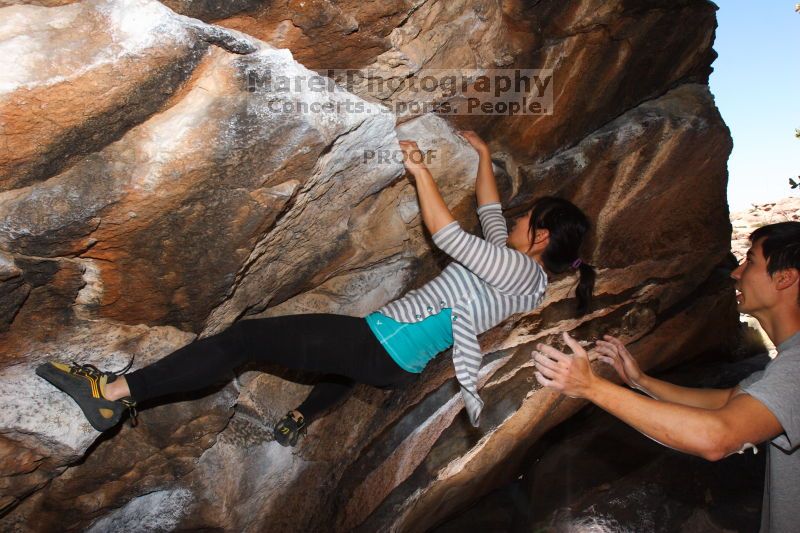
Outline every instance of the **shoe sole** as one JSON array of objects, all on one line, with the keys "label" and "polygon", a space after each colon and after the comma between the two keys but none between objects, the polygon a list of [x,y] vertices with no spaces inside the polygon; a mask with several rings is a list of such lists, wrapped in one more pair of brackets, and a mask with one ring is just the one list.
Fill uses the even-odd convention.
[{"label": "shoe sole", "polygon": [[81,409],[85,417],[96,430],[102,432],[114,427],[120,421],[123,410],[121,406],[114,402],[100,398],[95,398],[92,394],[92,385],[89,379],[69,373],[66,366],[59,368],[58,363],[45,363],[36,368],[35,373],[71,397]]}]

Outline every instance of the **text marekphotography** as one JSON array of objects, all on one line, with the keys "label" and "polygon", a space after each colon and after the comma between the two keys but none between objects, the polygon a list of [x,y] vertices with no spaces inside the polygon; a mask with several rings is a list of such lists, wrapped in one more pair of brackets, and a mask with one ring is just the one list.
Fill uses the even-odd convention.
[{"label": "text marekphotography", "polygon": [[[314,74],[289,76],[265,70],[248,70],[246,80],[246,90],[262,99],[272,113],[360,113],[385,112],[400,115],[417,115],[431,112],[444,115],[549,115],[553,113],[553,69],[476,69],[472,70],[426,69],[406,74],[366,69],[333,69],[321,70]],[[379,107],[369,106],[365,101],[379,105]]]}]

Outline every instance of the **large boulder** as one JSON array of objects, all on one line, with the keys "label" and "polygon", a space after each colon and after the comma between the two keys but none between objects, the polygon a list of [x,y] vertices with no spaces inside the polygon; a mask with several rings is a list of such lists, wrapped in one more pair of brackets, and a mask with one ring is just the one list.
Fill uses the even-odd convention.
[{"label": "large boulder", "polygon": [[[567,329],[585,341],[609,331],[635,343],[644,368],[669,365],[730,341],[738,321],[726,272],[730,235],[725,190],[731,140],[707,86],[715,24],[713,3],[697,0],[523,2],[476,0],[373,3],[320,1],[286,2],[184,0],[86,0],[78,2],[0,2],[0,261],[0,510],[3,528],[14,531],[222,529],[240,531],[413,531],[426,529],[511,476],[525,451],[547,430],[582,406],[536,385],[529,356],[532,345]],[[33,374],[36,365],[48,359],[74,360],[111,369],[139,368],[239,320],[303,312],[330,312],[362,316],[435,276],[447,261],[422,225],[414,185],[404,179],[397,141],[408,137],[438,156],[430,166],[449,207],[467,230],[478,232],[473,188],[478,157],[455,130],[478,128],[491,143],[506,215],[520,215],[537,195],[560,194],[584,209],[596,225],[582,257],[598,268],[597,299],[586,317],[575,318],[574,275],[554,276],[542,308],[508,319],[479,338],[486,355],[480,377],[486,406],[479,429],[469,426],[447,352],[432,362],[412,388],[391,392],[360,385],[339,408],[312,424],[296,449],[281,448],[271,437],[272,423],[307,394],[315,376],[272,368],[242,368],[232,382],[143,405],[138,428],[123,426],[102,436],[91,428],[72,401]],[[468,80],[505,68],[553,69],[551,112],[524,116],[415,114],[403,105],[420,99],[433,106],[457,102],[464,94],[378,90],[359,82],[337,86],[324,76],[331,69],[349,69],[387,85],[437,72],[453,72]],[[300,88],[282,92],[271,83],[280,78],[303,81]]]}]

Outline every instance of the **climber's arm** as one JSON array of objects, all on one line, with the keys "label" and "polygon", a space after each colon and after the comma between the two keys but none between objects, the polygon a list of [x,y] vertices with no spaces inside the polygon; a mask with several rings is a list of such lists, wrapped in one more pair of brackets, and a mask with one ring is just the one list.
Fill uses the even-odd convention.
[{"label": "climber's arm", "polygon": [[469,130],[465,130],[458,133],[478,152],[479,158],[475,188],[478,208],[477,212],[485,239],[489,242],[498,246],[507,246],[508,232],[506,221],[502,213],[502,207],[494,173],[490,150],[487,144],[480,138],[476,132]]},{"label": "climber's arm", "polygon": [[404,161],[406,168],[413,177],[416,185],[423,222],[431,234],[435,234],[441,229],[455,220],[444,201],[438,187],[431,174],[422,160],[422,155],[414,141],[400,141],[400,146],[404,153]]},{"label": "climber's arm", "polygon": [[478,135],[475,131],[469,130],[463,130],[458,133],[475,149],[479,156],[479,161],[475,188],[478,208],[487,204],[500,203],[500,196],[497,188],[490,151],[489,147]]}]

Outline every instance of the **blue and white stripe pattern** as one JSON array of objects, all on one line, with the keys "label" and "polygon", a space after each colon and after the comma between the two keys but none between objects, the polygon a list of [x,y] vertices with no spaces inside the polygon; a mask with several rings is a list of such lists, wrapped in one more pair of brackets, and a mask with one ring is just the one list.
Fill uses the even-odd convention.
[{"label": "blue and white stripe pattern", "polygon": [[438,276],[420,288],[409,291],[405,296],[377,310],[399,322],[417,322],[447,307],[452,308],[453,345],[452,358],[469,418],[473,426],[477,426],[483,403],[477,392],[477,379],[482,357],[477,335],[495,326],[513,314],[532,310],[542,302],[547,284],[547,277],[541,266],[530,257],[506,245],[508,232],[499,202],[479,206],[477,212],[486,240],[482,239],[463,230],[456,220],[432,235],[435,244],[454,259]]}]

